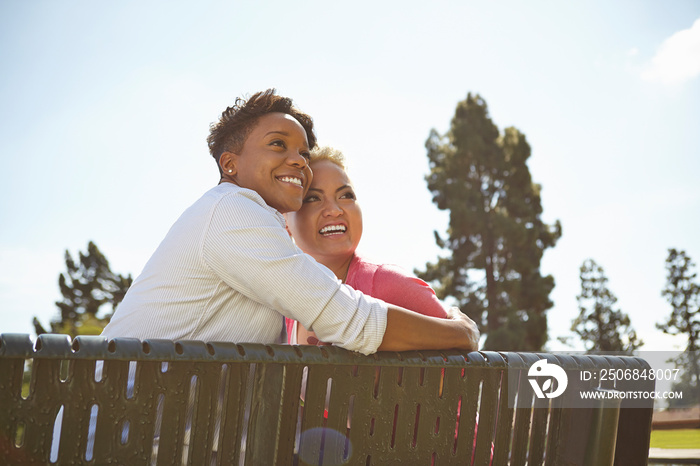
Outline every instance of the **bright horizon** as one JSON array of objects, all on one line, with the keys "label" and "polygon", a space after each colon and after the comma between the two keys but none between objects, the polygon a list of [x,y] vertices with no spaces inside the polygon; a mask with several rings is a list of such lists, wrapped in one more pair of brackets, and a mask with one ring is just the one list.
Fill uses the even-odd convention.
[{"label": "bright horizon", "polygon": [[590,257],[604,268],[619,308],[629,315],[647,350],[678,350],[685,343],[654,329],[672,310],[662,297],[668,248],[684,249],[697,265],[700,261],[700,136],[700,3],[686,0],[669,5],[648,1],[554,3],[538,0],[525,4],[511,0],[488,5],[475,2],[355,2],[347,4],[269,2],[264,12],[252,2],[125,2],[103,6],[82,0],[65,2],[0,3],[0,98],[0,152],[2,159],[0,194],[0,333],[33,333],[32,318],[36,315],[45,326],[58,314],[58,275],[66,270],[62,255],[67,248],[74,257],[92,240],[107,257],[114,272],[136,276],[179,214],[219,180],[206,146],[208,127],[235,98],[274,86],[314,118],[319,144],[336,146],[346,154],[364,216],[365,231],[359,249],[375,258],[413,270],[438,257],[432,230],[444,232],[448,216],[433,204],[423,179],[429,170],[424,144],[431,128],[446,133],[457,103],[470,92],[483,96],[499,129],[514,125],[525,135],[533,151],[528,165],[534,181],[542,185],[543,221],[562,221],[563,238],[543,255],[542,273],[554,275],[553,307],[548,312],[550,350],[566,349],[555,338],[568,335],[571,322],[577,315],[578,269]]}]

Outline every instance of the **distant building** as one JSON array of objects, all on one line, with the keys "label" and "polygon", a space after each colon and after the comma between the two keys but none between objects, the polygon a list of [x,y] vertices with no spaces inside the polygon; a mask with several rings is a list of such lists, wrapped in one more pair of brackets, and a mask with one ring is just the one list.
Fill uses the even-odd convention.
[{"label": "distant building", "polygon": [[700,429],[700,404],[687,408],[674,408],[661,411],[655,411],[653,415],[652,424],[652,429],[656,430],[671,429]]}]

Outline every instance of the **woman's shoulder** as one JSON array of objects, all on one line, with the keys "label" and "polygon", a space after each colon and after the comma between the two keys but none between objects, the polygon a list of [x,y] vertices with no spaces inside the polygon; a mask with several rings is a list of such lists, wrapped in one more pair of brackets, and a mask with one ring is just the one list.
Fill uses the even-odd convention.
[{"label": "woman's shoulder", "polygon": [[261,196],[255,191],[246,188],[242,188],[232,183],[222,183],[207,191],[201,200],[206,199],[206,203],[210,204],[213,213],[249,220],[272,219],[275,224],[279,223],[284,225],[284,217],[275,209],[267,205]]},{"label": "woman's shoulder", "polygon": [[356,251],[350,266],[352,268],[353,266],[365,273],[371,273],[376,276],[387,277],[393,276],[402,277],[412,277],[414,276],[400,266],[395,264],[378,261],[363,253],[359,253]]},{"label": "woman's shoulder", "polygon": [[380,263],[356,254],[352,262],[357,262],[359,271],[356,275],[355,280],[361,287],[360,291],[365,292],[388,303],[400,306],[429,316],[442,317],[446,316],[445,310],[437,298],[434,291],[429,284],[397,265],[389,263]]},{"label": "woman's shoulder", "polygon": [[271,209],[257,192],[246,188],[242,188],[232,183],[224,182],[208,190],[203,197],[207,197],[217,202],[223,200],[227,200],[231,202],[238,202],[244,204],[252,204],[269,209]]},{"label": "woman's shoulder", "polygon": [[421,280],[415,277],[398,265],[377,261],[361,253],[356,252],[350,264],[348,272],[348,284],[356,288],[361,287],[361,291],[368,293],[376,292],[390,284],[400,284],[406,281]]}]

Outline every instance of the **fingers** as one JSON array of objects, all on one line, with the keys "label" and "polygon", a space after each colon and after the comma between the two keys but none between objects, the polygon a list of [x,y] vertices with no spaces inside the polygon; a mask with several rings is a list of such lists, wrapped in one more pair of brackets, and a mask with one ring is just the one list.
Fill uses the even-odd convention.
[{"label": "fingers", "polygon": [[307,343],[310,345],[318,346],[320,342],[320,340],[314,336],[312,335],[307,338]]},{"label": "fingers", "polygon": [[478,350],[478,346],[480,337],[480,332],[477,325],[475,321],[466,316],[464,316],[468,319],[470,326],[470,340],[471,346],[470,351],[474,351]]},{"label": "fingers", "polygon": [[476,324],[472,320],[473,326],[470,338],[470,346],[469,350],[474,351],[478,350],[478,346],[480,337],[480,333]]},{"label": "fingers", "polygon": [[320,341],[320,340],[313,335],[311,335],[307,338],[307,342],[309,345],[320,346],[327,346],[331,344],[329,343]]},{"label": "fingers", "polygon": [[480,332],[476,323],[476,322],[463,313],[456,307],[450,307],[447,312],[448,318],[460,321],[465,324],[467,337],[464,348],[470,351],[477,351],[480,337]]}]

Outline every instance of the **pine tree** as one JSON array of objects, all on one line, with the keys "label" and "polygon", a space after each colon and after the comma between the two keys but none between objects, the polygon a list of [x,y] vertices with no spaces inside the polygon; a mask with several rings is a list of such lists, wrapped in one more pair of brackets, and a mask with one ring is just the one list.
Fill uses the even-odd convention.
[{"label": "pine tree", "polygon": [[[88,243],[87,254],[79,252],[79,262],[76,263],[68,251],[64,252],[67,272],[59,275],[58,283],[63,299],[55,303],[61,312],[59,318],[51,322],[51,333],[57,333],[68,334],[74,337],[80,335],[99,334],[109,320],[116,307],[123,298],[132,282],[131,275],[126,277],[112,272],[106,258],[92,241]],[[33,322],[37,335],[47,332],[35,316]],[[107,314],[100,312],[105,304],[109,304],[111,308]]]},{"label": "pine tree", "polygon": [[676,359],[677,367],[681,368],[679,382],[673,385],[673,389],[683,391],[684,395],[684,400],[672,400],[668,405],[672,407],[685,403],[690,399],[695,400],[700,400],[700,286],[696,280],[698,274],[693,271],[695,265],[684,250],[669,249],[669,254],[666,261],[667,277],[667,282],[662,294],[672,307],[672,312],[665,322],[657,324],[657,328],[670,335],[687,335],[688,343],[685,352]]},{"label": "pine tree", "polygon": [[426,264],[426,271],[416,271],[424,280],[432,282],[441,299],[452,297],[464,312],[477,322],[487,337],[484,347],[488,349],[532,351],[540,350],[547,340],[546,310],[553,306],[548,296],[554,286],[553,277],[540,275],[540,263],[544,250],[554,246],[561,234],[561,226],[558,221],[550,227],[541,220],[542,209],[540,195],[541,186],[533,183],[527,164],[531,149],[524,135],[514,128],[506,128],[502,135],[490,118],[486,103],[480,96],[468,94],[467,99],[459,102],[449,131],[444,136],[432,129],[426,144],[430,168],[426,180],[438,209],[451,211],[446,239],[435,232],[437,245],[450,251],[451,255]]},{"label": "pine tree", "polygon": [[603,268],[590,258],[582,264],[580,270],[581,292],[577,297],[580,315],[573,320],[571,330],[586,344],[588,352],[622,352],[630,354],[644,343],[637,338],[636,332],[632,328],[629,316],[621,311],[614,309],[617,299],[608,287],[608,279],[605,275]]}]

